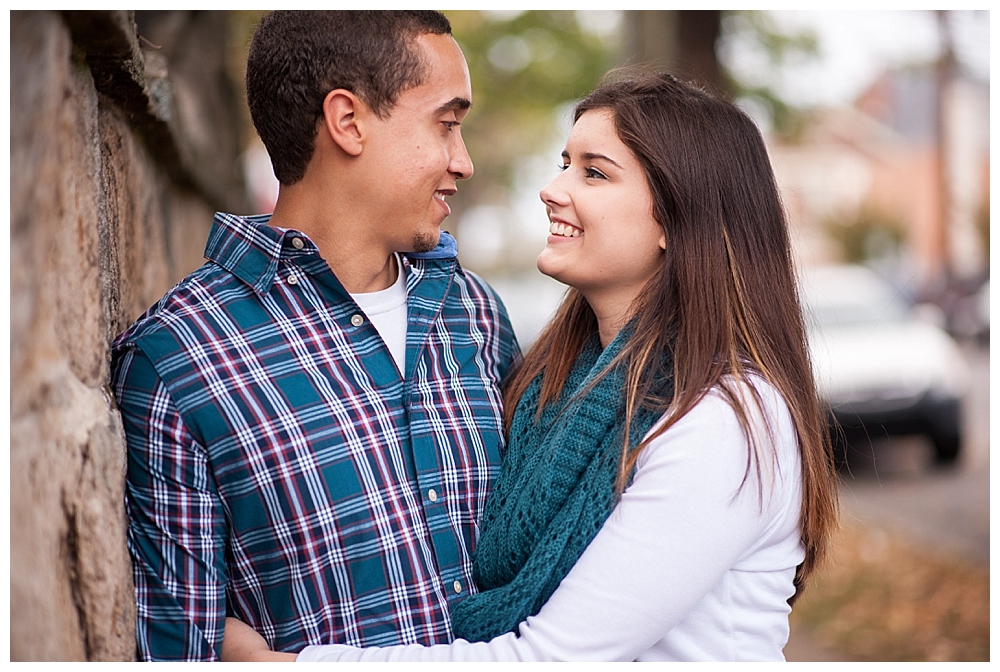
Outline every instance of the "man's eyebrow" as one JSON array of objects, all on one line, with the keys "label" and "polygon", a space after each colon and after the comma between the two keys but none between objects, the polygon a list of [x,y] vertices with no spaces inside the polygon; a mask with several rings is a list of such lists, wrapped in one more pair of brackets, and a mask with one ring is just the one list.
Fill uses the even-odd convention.
[{"label": "man's eyebrow", "polygon": [[[619,163],[607,156],[596,152],[586,152],[581,155],[582,160],[603,160],[612,164],[621,169],[623,168]],[[564,151],[562,153],[562,157],[568,159],[570,158],[568,152]]]},{"label": "man's eyebrow", "polygon": [[437,114],[441,114],[452,111],[463,110],[468,110],[472,104],[470,100],[460,97],[456,97],[440,106],[436,111]]}]

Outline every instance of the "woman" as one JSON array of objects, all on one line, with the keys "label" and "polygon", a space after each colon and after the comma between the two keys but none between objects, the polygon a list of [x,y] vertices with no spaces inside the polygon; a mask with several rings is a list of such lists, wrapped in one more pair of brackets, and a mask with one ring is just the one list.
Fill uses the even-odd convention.
[{"label": "woman", "polygon": [[[790,605],[823,555],[836,518],[835,477],[808,360],[785,220],[763,141],[752,121],[733,105],[667,75],[635,74],[602,85],[577,106],[560,173],[540,194],[550,218],[550,237],[537,262],[540,270],[571,287],[557,313],[506,386],[508,453],[485,512],[474,563],[479,591],[452,611],[456,643],[430,647],[414,645],[362,650],[345,646],[307,647],[298,660],[780,660],[787,639]],[[224,643],[223,658],[288,659],[291,655],[271,653],[251,629],[230,620]]]}]

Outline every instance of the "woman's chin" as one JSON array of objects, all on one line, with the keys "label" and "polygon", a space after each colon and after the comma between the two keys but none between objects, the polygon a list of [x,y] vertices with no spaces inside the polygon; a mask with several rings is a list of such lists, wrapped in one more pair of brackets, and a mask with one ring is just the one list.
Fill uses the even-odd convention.
[{"label": "woman's chin", "polygon": [[567,284],[562,278],[562,274],[557,264],[552,263],[552,260],[548,259],[544,250],[536,260],[536,268],[543,274],[565,284]]}]

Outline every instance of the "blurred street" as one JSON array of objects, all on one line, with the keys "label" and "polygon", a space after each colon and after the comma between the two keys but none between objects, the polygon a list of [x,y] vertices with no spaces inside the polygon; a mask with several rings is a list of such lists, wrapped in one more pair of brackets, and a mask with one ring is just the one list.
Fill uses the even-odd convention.
[{"label": "blurred street", "polygon": [[[971,383],[963,409],[965,442],[960,460],[951,468],[935,468],[932,462],[932,447],[923,438],[911,437],[873,442],[874,462],[853,466],[842,474],[841,503],[844,523],[884,532],[906,540],[935,554],[947,556],[959,562],[988,568],[990,555],[989,400],[989,345],[966,344],[963,348],[970,369]],[[788,661],[837,661],[851,658],[818,645],[810,632],[793,627],[786,653]]]},{"label": "blurred street", "polygon": [[953,468],[935,469],[931,463],[931,446],[921,438],[883,440],[873,445],[875,459],[873,463],[854,466],[842,475],[842,514],[860,524],[878,526],[903,535],[937,552],[949,553],[978,564],[989,565],[989,347],[966,345],[963,349],[969,364],[971,383],[963,408],[965,441],[960,459]]}]

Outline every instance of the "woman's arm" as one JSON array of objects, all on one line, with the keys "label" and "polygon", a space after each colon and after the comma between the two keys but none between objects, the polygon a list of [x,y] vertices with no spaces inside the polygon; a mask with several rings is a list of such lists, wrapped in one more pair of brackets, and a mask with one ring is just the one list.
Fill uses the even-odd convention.
[{"label": "woman's arm", "polygon": [[[714,393],[652,444],[641,460],[634,480],[602,529],[541,611],[519,626],[519,635],[507,634],[489,642],[471,643],[459,640],[450,645],[426,647],[415,645],[362,649],[337,645],[305,648],[298,660],[387,661],[421,661],[634,660],[678,625],[737,562],[756,545],[773,521],[771,513],[781,498],[768,493],[772,469],[764,469],[765,497],[760,501],[754,469],[737,497],[747,466],[747,446],[732,408]],[[777,449],[784,477],[798,478],[794,433],[782,404],[774,434],[783,445]],[[773,411],[780,402],[770,398],[771,389],[762,385],[766,408]],[[761,453],[768,461],[772,454],[761,431]],[[748,416],[760,421],[750,406]]]},{"label": "woman's arm", "polygon": [[225,623],[225,628],[220,659],[224,662],[293,662],[296,658],[296,654],[274,652],[269,649],[265,640],[251,627],[238,619],[227,617]]}]

